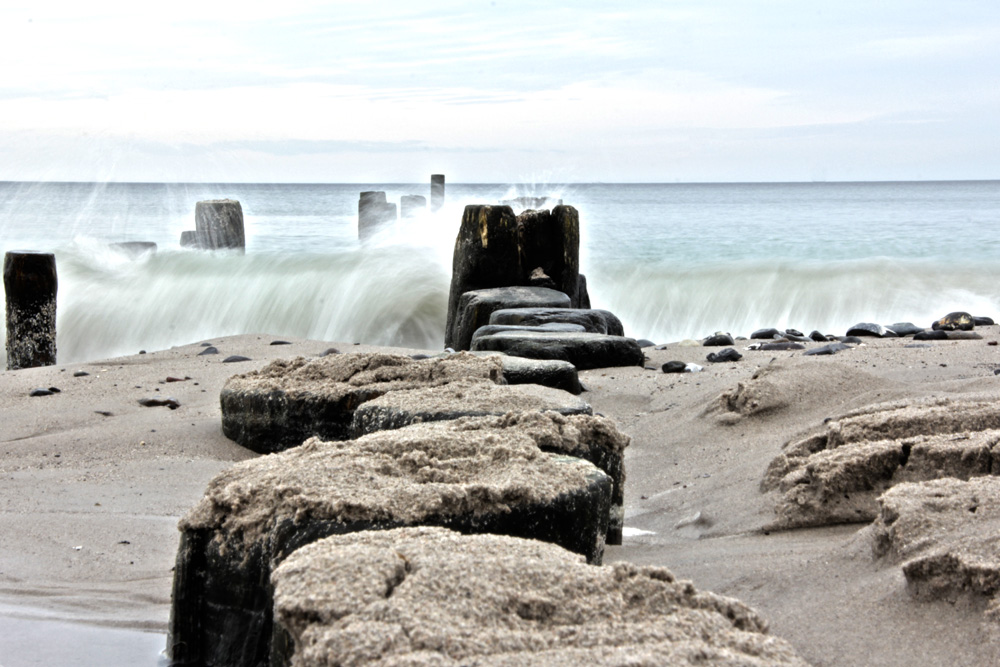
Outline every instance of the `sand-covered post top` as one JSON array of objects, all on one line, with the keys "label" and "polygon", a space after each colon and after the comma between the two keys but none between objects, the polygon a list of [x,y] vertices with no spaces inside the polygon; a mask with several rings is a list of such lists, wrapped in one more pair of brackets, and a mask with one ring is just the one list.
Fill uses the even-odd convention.
[{"label": "sand-covered post top", "polygon": [[223,199],[201,201],[196,203],[196,232],[199,247],[206,250],[229,249],[245,251],[245,239],[243,213],[240,202],[235,200]]},{"label": "sand-covered post top", "polygon": [[443,206],[445,199],[445,175],[441,174],[436,174],[431,176],[431,211],[434,212],[438,210]]},{"label": "sand-covered post top", "polygon": [[32,251],[10,251],[5,254],[3,273],[6,298],[6,353],[8,370],[51,365],[56,364],[56,299],[58,285],[55,254]]}]

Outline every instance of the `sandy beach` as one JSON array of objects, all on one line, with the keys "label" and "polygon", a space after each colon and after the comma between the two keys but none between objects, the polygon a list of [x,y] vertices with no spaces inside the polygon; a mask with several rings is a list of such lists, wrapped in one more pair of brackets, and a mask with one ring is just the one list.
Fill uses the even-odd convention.
[{"label": "sandy beach", "polygon": [[[740,362],[706,363],[707,348],[674,343],[662,349],[646,348],[647,366],[583,371],[584,399],[633,438],[626,454],[626,537],[622,546],[608,547],[604,561],[663,565],[701,589],[739,598],[770,620],[772,634],[790,641],[804,658],[815,665],[973,665],[1000,662],[998,626],[983,615],[984,601],[919,601],[909,597],[899,565],[873,559],[866,523],[781,531],[766,530],[775,519],[776,494],[759,491],[766,468],[787,442],[820,429],[826,419],[875,404],[931,398],[1000,398],[1000,363],[1000,327],[976,327],[983,339],[915,342],[911,339],[867,339],[864,345],[829,356],[803,356],[802,351],[743,350]],[[283,357],[314,356],[333,346],[342,352],[388,350],[364,345],[285,338],[289,345],[270,345],[279,337],[261,334],[222,338],[115,359],[0,373],[0,628],[24,627],[29,622],[146,632],[165,641],[173,567],[178,543],[177,520],[199,500],[210,478],[234,462],[257,456],[222,436],[219,393],[226,378]],[[757,387],[763,408],[746,414],[728,410],[718,397],[742,384]],[[34,656],[8,639],[0,639],[0,665],[33,664]],[[80,650],[70,635],[52,632],[45,648],[69,657]],[[659,366],[672,359],[704,365],[699,373],[664,374]],[[169,399],[180,405],[142,406],[139,401]],[[29,396],[35,388],[59,388],[48,396]],[[222,363],[230,355],[245,355],[250,361]],[[210,342],[220,353],[201,355]]]}]

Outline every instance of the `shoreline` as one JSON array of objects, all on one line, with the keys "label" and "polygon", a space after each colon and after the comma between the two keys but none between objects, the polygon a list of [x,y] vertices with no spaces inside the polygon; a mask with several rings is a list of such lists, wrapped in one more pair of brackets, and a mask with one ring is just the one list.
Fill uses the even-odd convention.
[{"label": "shoreline", "polygon": [[[743,350],[750,341],[736,341],[743,360],[716,365],[704,360],[711,348],[668,344],[662,349],[646,348],[647,366],[582,371],[583,398],[633,439],[626,453],[626,527],[648,532],[626,537],[623,546],[608,546],[605,561],[663,565],[703,590],[739,598],[771,621],[771,633],[790,642],[813,664],[928,664],[946,660],[954,665],[1000,657],[995,630],[973,603],[919,602],[908,597],[899,567],[873,560],[860,524],[766,533],[765,527],[774,516],[774,496],[758,490],[765,469],[785,443],[846,412],[879,403],[943,396],[1000,398],[1000,348],[988,344],[1000,339],[1000,326],[977,327],[981,340],[927,341],[914,348],[912,339],[866,339],[865,344],[829,357],[803,356],[801,351]],[[333,346],[343,352],[391,351],[408,355],[428,351],[283,338],[290,345],[271,345],[277,336],[250,334],[209,340],[221,353],[203,356],[201,342],[141,355],[0,373],[0,403],[3,407],[0,470],[3,480],[0,528],[7,537],[0,546],[0,617],[17,618],[9,609],[35,608],[53,616],[45,619],[164,634],[169,613],[171,574],[178,542],[177,520],[200,498],[210,478],[234,462],[257,456],[222,436],[218,396],[225,379],[283,357],[314,356]],[[774,368],[775,408],[760,414],[734,417],[715,408],[719,394],[733,389],[764,367]],[[658,368],[671,359],[704,366],[700,373],[664,374]],[[175,397],[180,407],[140,407],[139,399]],[[31,389],[56,386],[60,393],[29,398]],[[230,354],[247,355],[251,362],[221,363]]]}]

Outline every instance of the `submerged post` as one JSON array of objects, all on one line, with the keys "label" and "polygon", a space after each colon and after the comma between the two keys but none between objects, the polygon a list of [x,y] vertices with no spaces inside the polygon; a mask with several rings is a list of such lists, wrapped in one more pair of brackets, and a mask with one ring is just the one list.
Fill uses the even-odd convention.
[{"label": "submerged post", "polygon": [[427,199],[421,195],[403,195],[401,198],[401,218],[409,218],[415,216],[426,210]]},{"label": "submerged post", "polygon": [[431,211],[433,212],[438,210],[443,206],[445,198],[445,175],[441,174],[436,174],[431,176]]},{"label": "submerged post", "polygon": [[196,203],[196,232],[199,247],[206,250],[225,249],[235,249],[245,253],[245,239],[243,215],[242,209],[239,201],[226,199],[201,201]]},{"label": "submerged post", "polygon": [[6,300],[6,353],[8,370],[51,365],[56,364],[56,297],[58,285],[55,258],[53,254],[34,251],[8,251],[5,256],[3,271]]},{"label": "submerged post", "polygon": [[391,223],[395,223],[397,219],[397,209],[396,204],[387,202],[385,191],[366,191],[360,193],[358,213],[358,238],[363,241],[368,239],[380,229]]}]

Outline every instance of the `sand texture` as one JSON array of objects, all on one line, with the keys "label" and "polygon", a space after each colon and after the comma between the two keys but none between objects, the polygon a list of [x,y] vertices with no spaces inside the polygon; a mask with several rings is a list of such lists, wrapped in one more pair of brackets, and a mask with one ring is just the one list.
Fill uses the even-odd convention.
[{"label": "sand texture", "polygon": [[[914,452],[928,444],[924,471],[972,470],[990,449],[991,405],[1000,405],[1000,330],[995,326],[978,326],[979,340],[866,339],[865,344],[830,355],[805,356],[802,351],[748,350],[737,340],[741,361],[713,364],[704,359],[710,350],[687,342],[645,349],[646,365],[580,371],[584,400],[632,440],[625,450],[624,544],[606,547],[604,560],[665,567],[701,590],[739,599],[769,621],[771,635],[788,641],[807,662],[818,665],[975,665],[1000,663],[999,623],[983,612],[988,596],[976,594],[981,603],[952,602],[950,593],[914,596],[899,559],[872,557],[871,526],[865,522],[776,530],[785,491],[776,485],[760,490],[765,477],[779,483],[793,468],[775,476],[775,459],[806,457],[859,443],[873,450],[913,439],[906,468],[916,470]],[[292,345],[268,346],[277,336],[254,335],[210,340],[221,354],[201,357],[199,344],[102,361],[0,373],[0,616],[43,614],[63,620],[167,632],[172,578],[179,541],[176,522],[200,502],[209,481],[238,462],[258,457],[222,435],[219,395],[229,376],[263,368],[273,359],[315,357],[328,348],[400,355],[438,350],[389,350],[338,342],[289,339]],[[884,421],[896,409],[907,424],[927,423],[913,430],[864,426],[865,420]],[[834,422],[862,436],[829,448],[827,429]],[[700,373],[664,374],[659,367],[672,360],[704,366]],[[139,399],[176,398],[180,407],[142,407]],[[896,469],[889,494],[914,482]],[[29,398],[32,389],[56,386],[61,393]],[[223,357],[240,354],[253,361],[222,364]]]},{"label": "sand texture", "polygon": [[755,612],[736,600],[697,591],[690,582],[677,581],[666,568],[619,565],[607,567],[586,566],[579,557],[549,544],[492,535],[464,536],[442,529],[420,528],[337,535],[304,547],[287,559],[274,573],[276,618],[294,637],[294,666],[303,667],[342,665],[607,665],[707,664],[720,665],[805,665],[788,643],[767,635],[767,624]]}]

